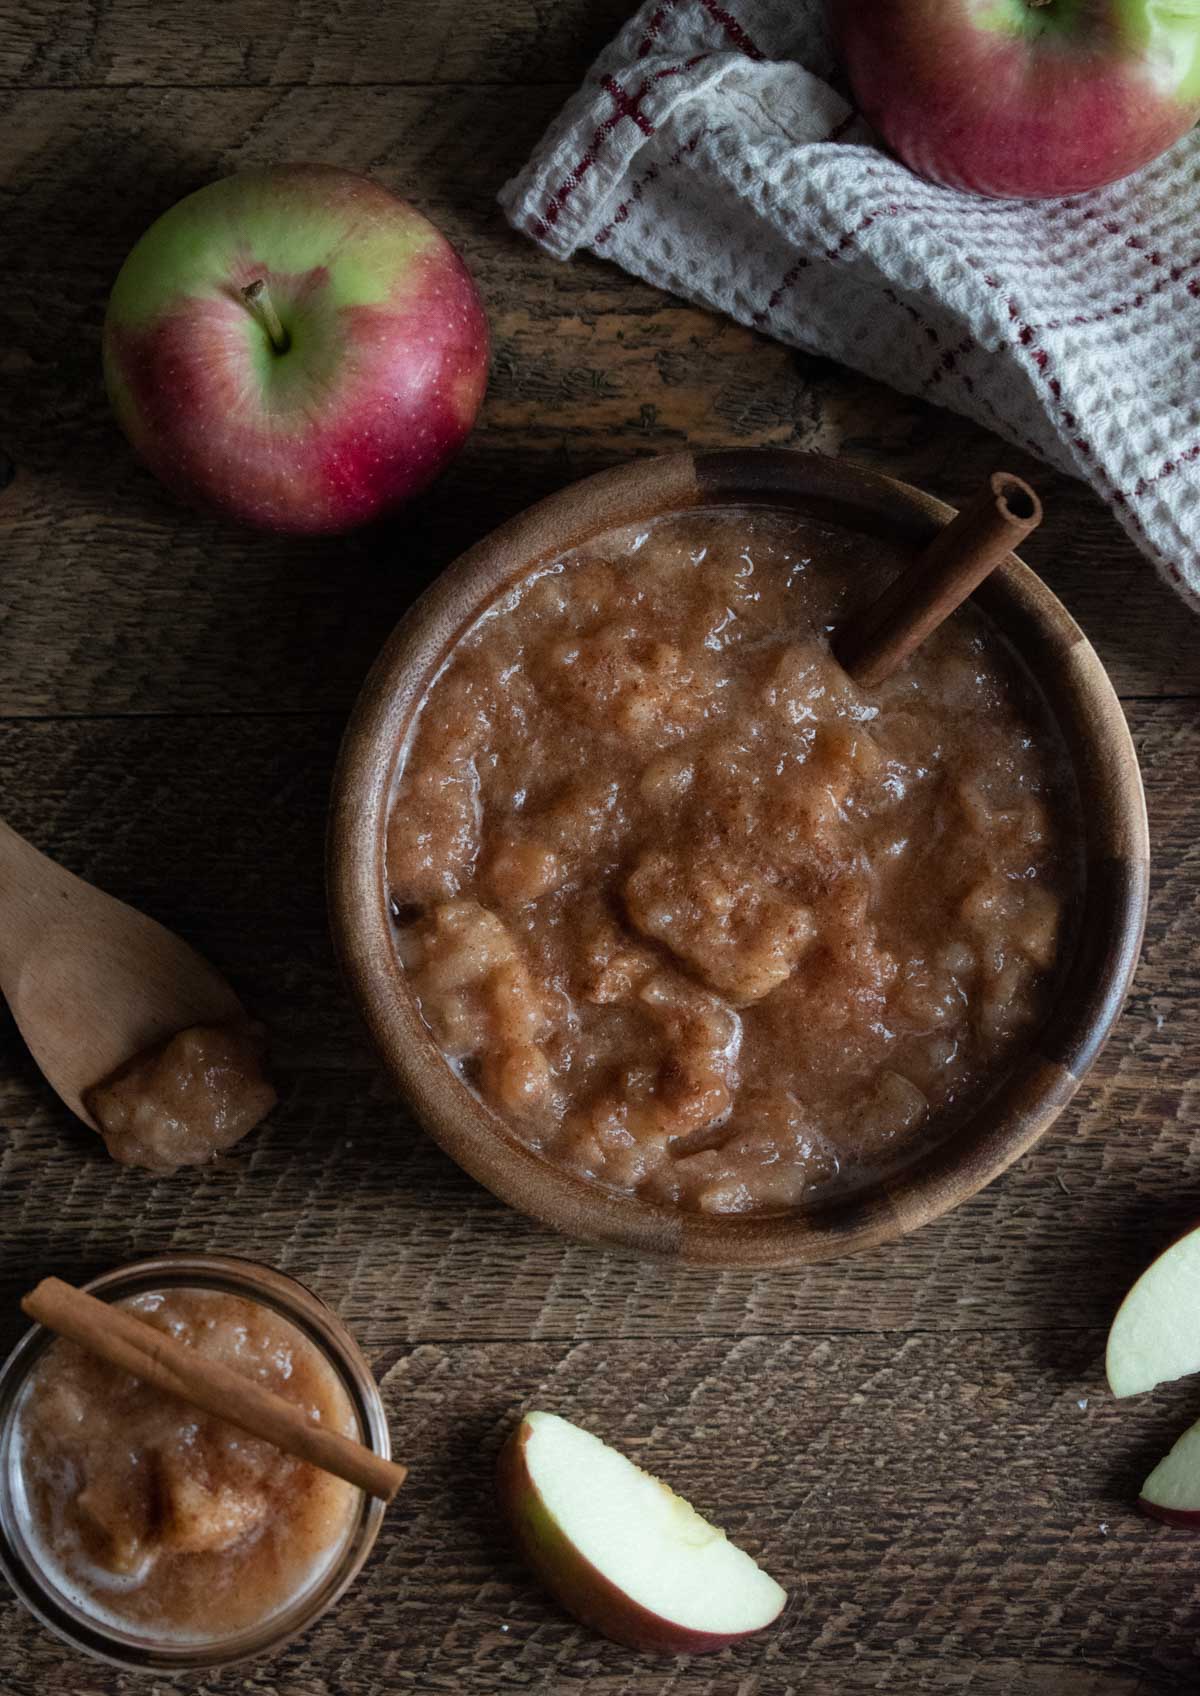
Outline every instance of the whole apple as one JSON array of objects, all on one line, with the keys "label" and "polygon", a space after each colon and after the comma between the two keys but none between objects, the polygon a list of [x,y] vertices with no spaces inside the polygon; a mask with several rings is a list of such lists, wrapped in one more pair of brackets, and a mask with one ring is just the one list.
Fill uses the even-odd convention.
[{"label": "whole apple", "polygon": [[1117,180],[1154,159],[1188,130],[1200,115],[1200,0],[947,0],[827,0],[832,31],[861,111],[891,150],[915,171],[942,184],[994,196],[1032,198],[1078,193]]},{"label": "whole apple", "polygon": [[206,186],[173,206],[140,239],[121,268],[109,304],[102,337],[106,383],[115,414],[138,454],[162,480],[186,498],[267,530],[309,534],[345,531],[390,511],[429,483],[457,452],[473,426],[487,384],[488,334],[485,312],[468,269],[445,237],[414,208],[363,176],[323,165],[297,164],[249,170]]}]

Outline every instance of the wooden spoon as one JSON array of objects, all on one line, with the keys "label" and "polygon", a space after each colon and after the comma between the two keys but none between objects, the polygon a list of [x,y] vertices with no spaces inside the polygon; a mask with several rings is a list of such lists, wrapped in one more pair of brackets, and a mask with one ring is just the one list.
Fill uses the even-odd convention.
[{"label": "wooden spoon", "polygon": [[70,1110],[93,1129],[100,1129],[83,1104],[83,1094],[145,1049],[193,1025],[233,1022],[246,1016],[230,985],[188,945],[156,922],[63,869],[0,820],[0,987],[23,1037],[46,1078]]},{"label": "wooden spoon", "polygon": [[833,654],[861,688],[872,690],[908,661],[914,651],[1000,563],[1006,559],[1042,521],[1042,507],[1031,485],[1009,472],[994,472],[979,493],[934,538],[914,563],[894,580],[876,601],[859,614],[834,639]]}]

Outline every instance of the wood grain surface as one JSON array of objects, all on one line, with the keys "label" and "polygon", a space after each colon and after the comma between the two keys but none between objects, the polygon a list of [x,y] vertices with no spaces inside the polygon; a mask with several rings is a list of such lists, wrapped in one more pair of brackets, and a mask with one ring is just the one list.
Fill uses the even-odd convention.
[{"label": "wood grain surface", "polygon": [[[1131,1511],[1140,1479],[1200,1407],[1195,1384],[1118,1407],[1103,1389],[1103,1335],[1123,1287],[1155,1249],[1200,1211],[1200,631],[1088,492],[953,417],[669,299],[592,260],[561,267],[506,230],[493,198],[621,19],[625,0],[349,0],[150,6],[147,0],[0,0],[0,482],[0,711],[0,811],[65,864],[177,929],[214,960],[273,1029],[284,1102],[262,1131],[212,1169],[164,1180],[117,1170],[43,1085],[7,1017],[0,1017],[0,1345],[19,1335],[16,1296],[46,1272],[75,1279],[170,1246],[251,1252],[300,1275],[344,1313],[374,1363],[410,1476],[365,1576],[337,1611],[274,1662],[169,1684],[172,1690],[278,1696],[529,1691],[544,1696],[868,1696],[1139,1696],[1198,1687],[1197,1545]],[[471,1185],[398,1110],[340,989],[325,926],[320,860],[327,786],[344,716],[384,633],[422,585],[465,545],[541,493],[637,453],[756,442],[836,450],[959,502],[999,463],[1032,480],[1048,515],[1026,552],[1090,634],[1122,695],[1144,763],[1155,861],[1148,944],[1131,1003],[1088,1086],[1043,1144],[989,1191],[895,1247],[801,1273],[710,1276],[558,1242]],[[468,255],[490,305],[497,352],[481,427],[450,475],[389,531],[320,545],[256,537],[184,511],[135,467],[108,417],[98,377],[98,330],[115,268],[145,224],[183,191],[245,161],[310,156],[372,170],[436,217]],[[578,1630],[530,1585],[491,1511],[489,1468],[510,1419],[539,1403],[581,1420],[658,1469],[763,1559],[794,1594],[779,1630],[709,1661],[647,1662]],[[0,1601],[0,1690],[11,1696],[105,1696],[169,1688],[71,1658],[9,1600]]]}]

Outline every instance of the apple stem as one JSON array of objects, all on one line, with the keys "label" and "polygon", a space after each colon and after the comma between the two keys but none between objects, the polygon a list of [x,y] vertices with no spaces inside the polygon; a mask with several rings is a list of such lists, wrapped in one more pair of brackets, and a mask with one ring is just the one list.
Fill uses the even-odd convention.
[{"label": "apple stem", "polygon": [[242,289],[241,293],[249,308],[264,326],[275,352],[282,354],[287,351],[290,339],[271,300],[265,279],[259,278]]}]

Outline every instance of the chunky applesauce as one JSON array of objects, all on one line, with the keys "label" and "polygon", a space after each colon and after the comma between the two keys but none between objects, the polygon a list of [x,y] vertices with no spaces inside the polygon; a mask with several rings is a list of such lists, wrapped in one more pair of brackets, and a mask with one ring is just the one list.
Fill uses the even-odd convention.
[{"label": "chunky applesauce", "polygon": [[[21,1393],[14,1445],[24,1534],[41,1570],[87,1614],[104,1623],[173,1644],[221,1640],[269,1619],[318,1583],[342,1551],[353,1529],[360,1498],[355,1488],[129,1376],[64,1338],[52,1342]],[[359,1435],[352,1405],[334,1368],[298,1328],[263,1304],[230,1294],[198,1288],[172,1288],[133,1297],[120,1305],[202,1354],[243,1373],[301,1407],[322,1424],[352,1437]]]},{"label": "chunky applesauce", "polygon": [[965,607],[930,638],[912,662],[875,692],[859,691],[830,654],[830,633],[906,562],[898,549],[779,511],[733,510],[680,515],[610,535],[531,574],[492,606],[456,643],[423,700],[403,750],[389,825],[387,867],[397,946],[426,1024],[447,1060],[527,1145],[584,1179],[687,1209],[721,1213],[787,1208],[862,1185],[944,1136],[998,1085],[1049,1010],[1080,878],[1078,805],[1064,747],[1030,677],[980,613]]},{"label": "chunky applesauce", "polygon": [[265,1071],[266,1031],[263,1025],[244,1021],[230,1024],[192,1026],[139,1053],[85,1094],[84,1103],[99,1127],[111,1156],[120,1163],[166,1174],[186,1166],[206,1163],[238,1142],[274,1108],[278,1097]]}]

